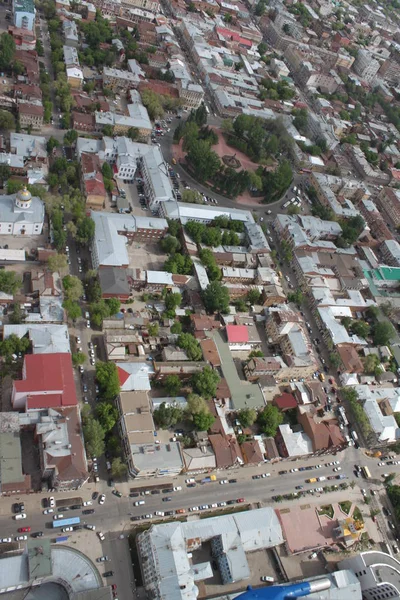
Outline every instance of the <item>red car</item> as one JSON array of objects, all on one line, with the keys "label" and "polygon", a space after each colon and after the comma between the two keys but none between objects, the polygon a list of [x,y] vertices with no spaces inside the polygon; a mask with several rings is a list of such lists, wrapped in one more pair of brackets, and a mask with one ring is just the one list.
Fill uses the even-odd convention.
[{"label": "red car", "polygon": [[23,533],[31,532],[31,527],[22,527],[18,529],[18,532]]},{"label": "red car", "polygon": [[243,498],[238,498],[237,501],[239,503],[244,503],[245,501],[245,499]]},{"label": "red car", "polygon": [[116,584],[112,584],[111,588],[113,589],[111,590],[116,590],[117,589],[117,585]]}]

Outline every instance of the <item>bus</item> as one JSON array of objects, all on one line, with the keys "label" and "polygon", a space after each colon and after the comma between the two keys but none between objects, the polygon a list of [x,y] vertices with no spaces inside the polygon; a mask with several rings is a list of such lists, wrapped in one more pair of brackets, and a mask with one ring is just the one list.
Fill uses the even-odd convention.
[{"label": "bus", "polygon": [[291,203],[290,199],[289,201],[285,202],[282,206],[283,209],[284,207],[284,209],[288,207]]},{"label": "bus", "polygon": [[367,466],[363,466],[361,470],[363,475],[366,479],[370,479],[371,477],[370,471],[369,470]]},{"label": "bus", "polygon": [[53,520],[53,528],[58,528],[76,525],[80,524],[80,517],[71,517],[73,518],[69,518],[57,520]]}]

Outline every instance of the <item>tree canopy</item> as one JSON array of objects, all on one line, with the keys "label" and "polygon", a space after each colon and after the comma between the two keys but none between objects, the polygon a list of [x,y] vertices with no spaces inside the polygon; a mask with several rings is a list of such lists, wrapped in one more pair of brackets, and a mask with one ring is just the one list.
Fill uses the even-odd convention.
[{"label": "tree canopy", "polygon": [[114,405],[110,402],[99,402],[96,407],[96,414],[99,421],[105,433],[107,433],[112,430],[118,418],[118,411]]},{"label": "tree canopy", "polygon": [[96,378],[100,387],[101,397],[107,400],[112,400],[120,393],[120,385],[117,367],[113,362],[102,362],[98,361],[96,364]]},{"label": "tree canopy", "polygon": [[172,374],[167,376],[163,382],[164,387],[168,396],[174,397],[177,396],[182,386],[180,378],[176,375]]},{"label": "tree canopy", "polygon": [[212,281],[203,292],[203,301],[207,312],[212,313],[216,312],[229,313],[229,304],[230,300],[228,288],[224,286],[218,281]]},{"label": "tree canopy", "polygon": [[269,403],[259,414],[257,418],[257,422],[263,432],[268,436],[275,437],[278,427],[282,424],[283,420],[283,415],[278,408],[273,405]]},{"label": "tree canopy", "polygon": [[185,351],[189,359],[193,361],[197,361],[202,360],[203,354],[200,345],[198,341],[192,334],[188,333],[181,333],[178,338],[177,342],[177,346]]},{"label": "tree canopy", "polygon": [[99,421],[94,418],[90,416],[84,420],[83,428],[83,432],[85,441],[86,449],[89,456],[94,457],[98,457],[103,455],[105,447],[104,443],[105,433]]},{"label": "tree canopy", "polygon": [[182,421],[183,417],[183,412],[181,408],[177,406],[168,406],[164,403],[162,403],[159,408],[154,410],[153,415],[154,420],[157,426],[163,429],[167,429],[173,426]]},{"label": "tree canopy", "polygon": [[16,272],[12,271],[7,271],[3,268],[0,272],[0,291],[10,295],[14,295],[22,285],[22,281],[19,278]]},{"label": "tree canopy", "polygon": [[216,392],[217,386],[220,380],[220,377],[217,371],[208,366],[206,366],[201,372],[195,373],[192,377],[191,382],[194,392],[205,398],[211,398],[215,396]]}]

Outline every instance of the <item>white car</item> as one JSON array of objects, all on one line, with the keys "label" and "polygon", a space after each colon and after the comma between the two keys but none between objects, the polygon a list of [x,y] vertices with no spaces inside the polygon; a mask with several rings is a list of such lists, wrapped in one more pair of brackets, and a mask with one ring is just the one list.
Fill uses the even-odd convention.
[{"label": "white car", "polygon": [[99,504],[102,505],[105,503],[106,496],[104,495],[106,494],[101,494],[100,498],[99,499]]},{"label": "white car", "polygon": [[15,541],[26,541],[28,538],[28,536],[26,535],[15,536]]},{"label": "white car", "polygon": [[85,525],[85,528],[90,530],[94,531],[96,530],[96,526],[94,525]]},{"label": "white car", "polygon": [[193,478],[192,478],[185,480],[185,482],[186,484],[195,483],[195,479]]},{"label": "white car", "polygon": [[134,504],[134,506],[138,506],[146,504],[145,503],[145,501],[143,500],[138,500],[140,501],[135,501]]},{"label": "white car", "polygon": [[334,464],[335,465],[339,465],[340,463],[340,461],[334,461],[333,465]]},{"label": "white car", "polygon": [[[57,520],[62,519],[64,518],[63,514],[57,514],[53,516],[53,520]],[[49,511],[54,512],[50,509],[48,509]]]},{"label": "white car", "polygon": [[26,513],[19,513],[14,516],[14,518],[15,520],[26,519],[27,517]]},{"label": "white car", "polygon": [[153,514],[151,513],[144,515],[145,520],[146,519],[150,519],[153,518]]},{"label": "white car", "polygon": [[224,502],[219,502],[218,505],[218,507],[224,507],[226,506],[226,502],[222,501]]},{"label": "white car", "polygon": [[182,487],[180,486],[175,486],[177,487],[173,487],[173,491],[181,491],[182,489]]},{"label": "white car", "polygon": [[157,516],[164,517],[164,512],[162,511],[156,511],[155,514]]},{"label": "white car", "polygon": [[298,468],[294,468],[289,471],[292,473],[299,471],[298,470]]},{"label": "white car", "polygon": [[73,531],[73,527],[64,527],[63,529],[62,527],[62,532],[66,533],[67,532],[71,532]]},{"label": "white car", "polygon": [[385,462],[381,462],[383,461],[379,462],[378,461],[378,466],[385,466]]},{"label": "white car", "polygon": [[50,508],[54,508],[56,504],[55,501],[54,497],[50,497],[48,501],[49,502],[49,506]]},{"label": "white car", "polygon": [[49,509],[45,509],[43,512],[44,515],[52,514],[54,511],[54,509],[50,508]]},{"label": "white car", "polygon": [[12,542],[12,538],[10,537],[6,538],[4,538],[0,539],[0,542],[3,543],[10,543]]},{"label": "white car", "polygon": [[105,540],[105,535],[101,532],[99,531],[97,534],[100,540],[103,541]]},{"label": "white car", "polygon": [[213,509],[218,507],[218,504],[217,503],[213,503],[212,505],[211,503],[211,508],[213,508]]},{"label": "white car", "polygon": [[199,507],[195,506],[188,509],[190,510],[188,511],[192,512],[199,511]]},{"label": "white car", "polygon": [[222,480],[220,482],[221,485],[228,484],[228,480],[226,479]]},{"label": "white car", "polygon": [[341,467],[340,466],[338,467],[333,468],[333,471],[336,472],[341,471]]},{"label": "white car", "polygon": [[94,503],[93,502],[89,500],[90,501],[85,501],[83,502],[83,506],[90,506]]},{"label": "white car", "polygon": [[269,473],[263,473],[262,476],[262,478],[270,477],[272,475]]}]

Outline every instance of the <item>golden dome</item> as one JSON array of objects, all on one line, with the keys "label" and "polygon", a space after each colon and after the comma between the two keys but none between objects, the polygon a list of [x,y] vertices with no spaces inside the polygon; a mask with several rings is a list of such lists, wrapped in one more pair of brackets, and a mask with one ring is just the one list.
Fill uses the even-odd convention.
[{"label": "golden dome", "polygon": [[30,192],[29,191],[25,186],[23,189],[18,192],[17,196],[17,200],[21,201],[22,202],[28,202],[30,201],[32,197]]}]

